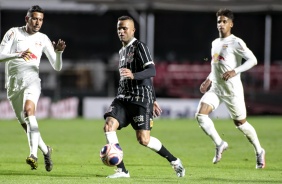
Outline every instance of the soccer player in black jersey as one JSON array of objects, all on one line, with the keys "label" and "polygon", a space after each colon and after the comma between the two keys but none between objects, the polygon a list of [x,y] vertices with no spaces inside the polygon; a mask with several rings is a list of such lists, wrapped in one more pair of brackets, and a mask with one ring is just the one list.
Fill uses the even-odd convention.
[{"label": "soccer player in black jersey", "polygon": [[[140,144],[149,148],[168,160],[175,171],[178,177],[183,177],[185,174],[185,170],[179,158],[174,157],[162,144],[158,139],[150,135],[150,131],[152,128],[153,116],[159,116],[161,113],[161,109],[156,101],[155,94],[151,78],[155,76],[156,74],[154,63],[150,54],[148,47],[143,43],[139,41],[134,37],[135,29],[134,22],[132,18],[128,16],[123,16],[118,18],[117,31],[119,38],[123,46],[119,52],[120,59],[119,60],[119,66],[120,78],[117,96],[113,101],[108,110],[104,115],[105,121],[104,130],[107,142],[108,143],[119,144],[116,131],[128,126],[130,124],[136,132],[137,139]],[[124,177],[126,178],[130,177],[129,173],[122,161],[117,167],[116,173],[107,177],[110,178],[120,178]]]}]

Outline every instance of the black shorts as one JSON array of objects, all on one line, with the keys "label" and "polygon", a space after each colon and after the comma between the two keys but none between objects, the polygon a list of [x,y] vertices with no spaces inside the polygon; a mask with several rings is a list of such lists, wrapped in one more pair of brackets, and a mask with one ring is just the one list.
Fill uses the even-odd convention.
[{"label": "black shorts", "polygon": [[117,99],[115,99],[112,103],[108,110],[104,115],[105,120],[108,117],[112,117],[118,120],[119,124],[118,130],[128,126],[130,124],[136,130],[151,130],[153,125],[153,105],[152,103],[148,103],[144,104],[146,106],[143,106],[136,104],[124,101]]}]

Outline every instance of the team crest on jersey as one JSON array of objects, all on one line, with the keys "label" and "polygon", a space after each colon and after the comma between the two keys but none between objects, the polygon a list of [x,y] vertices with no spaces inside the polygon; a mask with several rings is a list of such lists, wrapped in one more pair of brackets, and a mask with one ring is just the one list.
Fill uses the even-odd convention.
[{"label": "team crest on jersey", "polygon": [[127,62],[130,63],[133,61],[134,57],[134,52],[129,52],[127,55]]},{"label": "team crest on jersey", "polygon": [[36,42],[35,45],[37,47],[41,47],[42,45],[43,44],[39,41],[40,42]]},{"label": "team crest on jersey", "polygon": [[220,61],[225,61],[225,58],[217,53],[215,53],[212,58],[212,62],[216,63]]},{"label": "team crest on jersey", "polygon": [[222,48],[225,49],[229,48],[228,47],[228,44],[223,44]]}]

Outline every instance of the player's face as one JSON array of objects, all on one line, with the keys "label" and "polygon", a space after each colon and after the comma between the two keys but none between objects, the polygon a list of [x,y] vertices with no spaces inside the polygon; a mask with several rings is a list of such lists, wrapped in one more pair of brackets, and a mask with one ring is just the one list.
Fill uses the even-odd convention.
[{"label": "player's face", "polygon": [[127,45],[132,39],[134,37],[135,27],[134,29],[134,24],[132,20],[120,20],[119,22],[118,20],[117,27],[117,31],[120,41],[124,44],[122,45]]},{"label": "player's face", "polygon": [[224,16],[218,16],[217,19],[217,27],[221,38],[222,36],[223,38],[229,36],[231,33],[231,29],[233,26],[233,21],[230,19]]},{"label": "player's face", "polygon": [[39,12],[34,12],[30,14],[25,17],[26,23],[26,27],[27,31],[29,34],[33,34],[39,31],[40,30],[43,23],[44,14]]}]

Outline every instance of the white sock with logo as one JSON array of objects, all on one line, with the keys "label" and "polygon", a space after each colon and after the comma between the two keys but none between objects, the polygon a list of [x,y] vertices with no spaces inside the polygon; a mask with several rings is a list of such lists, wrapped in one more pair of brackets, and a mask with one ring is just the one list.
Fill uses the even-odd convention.
[{"label": "white sock with logo", "polygon": [[240,131],[244,133],[244,134],[250,142],[254,147],[257,154],[261,153],[262,149],[262,148],[259,141],[257,134],[253,126],[247,122],[245,122],[245,123],[237,127]]},{"label": "white sock with logo", "polygon": [[202,129],[207,135],[211,137],[211,138],[217,147],[218,146],[221,144],[222,140],[219,135],[214,126],[214,124],[211,119],[210,119],[208,115],[202,114],[196,114],[196,118],[199,124]]}]

